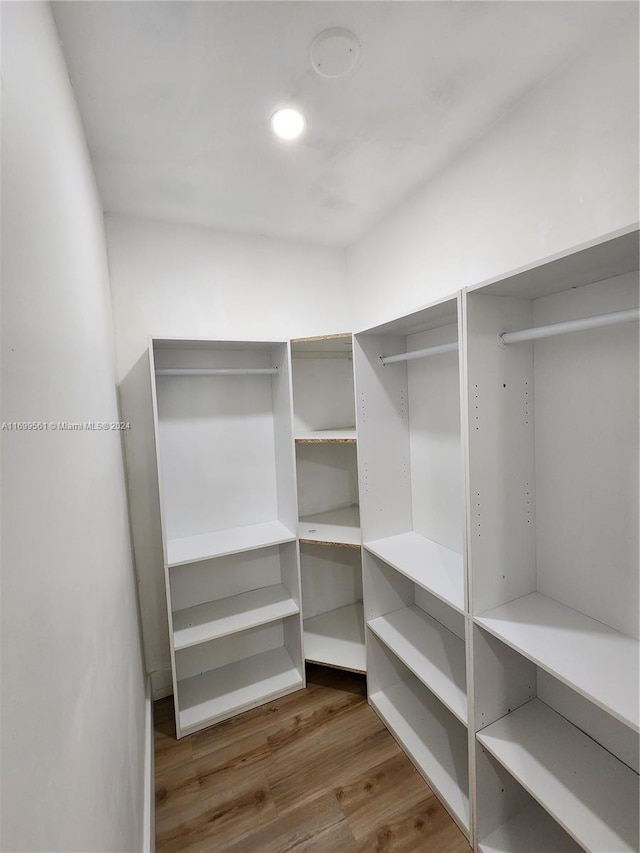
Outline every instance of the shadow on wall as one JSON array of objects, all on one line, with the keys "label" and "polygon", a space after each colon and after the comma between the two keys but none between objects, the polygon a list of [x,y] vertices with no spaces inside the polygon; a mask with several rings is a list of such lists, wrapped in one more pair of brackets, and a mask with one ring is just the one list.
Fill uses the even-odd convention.
[{"label": "shadow on wall", "polygon": [[139,597],[146,670],[151,675],[154,700],[171,691],[170,656],[163,561],[161,523],[154,435],[149,355],[145,350],[120,383],[120,400],[123,420],[130,422],[131,426],[125,433],[124,441],[131,524]]}]

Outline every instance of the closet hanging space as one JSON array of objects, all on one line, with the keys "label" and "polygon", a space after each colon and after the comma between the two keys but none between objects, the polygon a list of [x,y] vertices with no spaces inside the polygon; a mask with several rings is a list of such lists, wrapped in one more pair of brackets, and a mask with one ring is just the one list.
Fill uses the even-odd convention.
[{"label": "closet hanging space", "polygon": [[177,737],[180,737],[304,686],[301,634],[300,578],[296,537],[296,501],[288,343],[282,342],[205,341],[154,339],[150,351],[156,447]]}]

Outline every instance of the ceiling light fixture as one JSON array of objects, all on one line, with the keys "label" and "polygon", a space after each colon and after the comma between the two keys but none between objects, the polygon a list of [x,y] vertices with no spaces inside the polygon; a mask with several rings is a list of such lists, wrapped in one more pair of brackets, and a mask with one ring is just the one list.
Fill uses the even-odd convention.
[{"label": "ceiling light fixture", "polygon": [[292,140],[298,138],[302,133],[306,124],[304,116],[297,110],[290,108],[283,108],[274,113],[271,119],[271,126],[274,133],[283,140]]}]

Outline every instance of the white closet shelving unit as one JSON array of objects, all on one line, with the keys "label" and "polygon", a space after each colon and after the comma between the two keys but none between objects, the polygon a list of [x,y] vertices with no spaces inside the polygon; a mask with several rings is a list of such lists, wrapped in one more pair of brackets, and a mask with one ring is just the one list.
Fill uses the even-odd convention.
[{"label": "white closet shelving unit", "polygon": [[300,575],[296,530],[296,501],[289,348],[286,342],[207,341],[152,339],[150,349],[156,447],[177,736],[183,736],[304,686],[301,627]]},{"label": "white closet shelving unit", "polygon": [[366,668],[362,595],[361,543],[358,489],[352,343],[351,333],[317,338],[296,339],[291,342],[293,375],[294,429],[296,449],[299,518],[298,533],[300,542],[303,602],[305,658],[310,661],[361,672]]},{"label": "white closet shelving unit", "polygon": [[458,358],[459,322],[459,299],[452,298],[356,335],[355,354],[363,544],[364,595],[367,638],[369,701],[466,834],[471,837],[469,770],[469,695],[467,687],[467,636],[469,629],[466,589],[463,456],[461,425],[460,363]]},{"label": "white closet shelving unit", "polygon": [[623,234],[464,293],[464,308],[468,446],[468,527],[474,687],[476,824],[476,847],[485,853],[527,850],[637,851],[639,847],[638,802],[638,612],[638,232]]}]

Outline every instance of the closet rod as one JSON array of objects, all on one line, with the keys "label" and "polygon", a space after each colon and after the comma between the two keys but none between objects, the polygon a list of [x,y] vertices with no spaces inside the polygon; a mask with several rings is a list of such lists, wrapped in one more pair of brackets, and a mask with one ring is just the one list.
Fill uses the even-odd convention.
[{"label": "closet rod", "polygon": [[639,320],[640,314],[640,308],[636,308],[627,310],[549,325],[532,328],[514,332],[500,332],[497,337],[499,346],[503,347],[507,344],[544,338],[581,330],[584,330]]},{"label": "closet rod", "polygon": [[279,372],[278,367],[271,367],[269,368],[178,368],[156,369],[156,375],[248,375],[254,375],[275,374]]},{"label": "closet rod", "polygon": [[411,351],[394,355],[384,356],[380,356],[380,360],[384,366],[390,363],[412,360],[442,353],[454,351],[458,349],[458,342],[444,344],[435,346],[420,350]]}]

